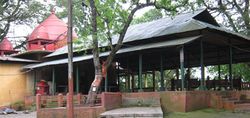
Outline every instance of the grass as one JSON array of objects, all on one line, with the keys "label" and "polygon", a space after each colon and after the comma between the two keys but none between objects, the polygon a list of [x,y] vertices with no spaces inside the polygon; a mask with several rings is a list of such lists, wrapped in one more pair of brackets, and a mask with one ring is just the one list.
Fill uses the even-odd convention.
[{"label": "grass", "polygon": [[250,113],[234,113],[230,111],[223,110],[209,109],[202,109],[204,110],[199,110],[185,113],[179,112],[174,112],[168,113],[164,115],[164,118],[250,118]]}]

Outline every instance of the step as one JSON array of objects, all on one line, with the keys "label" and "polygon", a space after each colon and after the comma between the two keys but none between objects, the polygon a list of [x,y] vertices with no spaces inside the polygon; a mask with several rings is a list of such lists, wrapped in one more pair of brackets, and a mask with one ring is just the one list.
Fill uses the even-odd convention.
[{"label": "step", "polygon": [[246,112],[250,113],[250,103],[244,103],[240,104],[236,104],[235,107],[234,111],[237,112]]},{"label": "step", "polygon": [[223,101],[239,101],[238,98],[222,98]]},{"label": "step", "polygon": [[133,117],[140,118],[163,118],[163,113],[161,107],[129,107],[125,108],[121,108],[115,109],[108,111],[105,112],[101,114],[101,118],[121,118],[119,117],[128,118],[135,118]]},{"label": "step", "polygon": [[160,99],[145,98],[142,99],[138,98],[123,98],[122,101],[122,105],[126,107],[135,106],[141,107],[144,106],[159,107],[161,106],[160,101]]}]

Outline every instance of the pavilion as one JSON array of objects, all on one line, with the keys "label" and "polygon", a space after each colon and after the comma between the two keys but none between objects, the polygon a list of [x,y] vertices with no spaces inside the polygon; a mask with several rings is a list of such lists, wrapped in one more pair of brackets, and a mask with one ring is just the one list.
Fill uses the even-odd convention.
[{"label": "pavilion", "polygon": [[[181,80],[179,86],[181,90],[187,90],[185,76],[185,68],[199,67],[201,71],[200,75],[199,88],[201,90],[205,90],[205,73],[204,68],[207,66],[216,65],[229,64],[229,73],[230,87],[233,88],[232,64],[241,63],[250,61],[250,38],[234,32],[229,31],[219,25],[207,10],[201,10],[178,15],[173,18],[164,18],[150,22],[130,26],[124,39],[122,48],[118,51],[114,61],[114,65],[109,73],[107,78],[104,83],[105,87],[104,91],[119,91],[119,81],[120,76],[126,76],[129,91],[147,91],[143,86],[143,81],[145,81],[142,76],[145,73],[151,73],[154,78],[154,71],[161,71],[161,91],[165,90],[164,85],[164,70],[176,69],[176,78]],[[52,82],[53,94],[67,90],[67,79],[65,74],[67,73],[67,46],[58,49],[54,52],[44,57],[44,61],[40,63],[27,65],[23,67],[23,70],[32,70],[34,80],[45,79]],[[91,49],[86,48],[79,51],[74,51],[74,55],[73,60],[74,64],[75,91],[76,93],[80,92],[86,94],[94,78],[94,72]],[[99,53],[103,61],[108,56],[109,51]],[[150,91],[155,91],[155,85],[150,86],[153,87]],[[45,74],[46,74],[46,79],[41,77]],[[113,39],[115,46],[116,42],[116,38]],[[218,78],[221,78],[220,73]],[[104,46],[103,48],[108,48]]]}]

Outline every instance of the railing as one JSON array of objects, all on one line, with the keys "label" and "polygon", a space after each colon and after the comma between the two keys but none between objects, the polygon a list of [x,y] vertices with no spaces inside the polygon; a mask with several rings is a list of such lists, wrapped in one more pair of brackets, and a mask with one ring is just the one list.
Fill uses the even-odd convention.
[{"label": "railing", "polygon": [[250,90],[250,82],[242,82],[242,89],[245,90]]},{"label": "railing", "polygon": [[[207,80],[205,81],[207,89],[220,90],[220,88],[229,89],[231,86],[231,81],[226,79],[227,80],[222,79],[224,80]],[[237,90],[249,90],[250,88],[250,82],[242,82],[241,79],[233,79],[233,88]],[[200,80],[196,79],[189,79],[184,81],[184,87],[188,90],[192,90],[198,88],[200,85]],[[179,90],[181,87],[181,81],[180,79],[176,80],[172,79],[171,82],[171,90]]]},{"label": "railing", "polygon": [[[66,96],[62,94],[59,94],[55,96],[46,96],[38,94],[36,96],[36,109],[38,110],[42,108],[51,108],[62,107],[66,107],[67,101],[67,94]],[[87,98],[87,95],[85,95],[77,94],[76,96],[75,94],[73,98],[74,102],[74,106],[84,106],[85,103]],[[98,94],[95,102],[95,106],[100,106],[101,104],[101,95]]]}]

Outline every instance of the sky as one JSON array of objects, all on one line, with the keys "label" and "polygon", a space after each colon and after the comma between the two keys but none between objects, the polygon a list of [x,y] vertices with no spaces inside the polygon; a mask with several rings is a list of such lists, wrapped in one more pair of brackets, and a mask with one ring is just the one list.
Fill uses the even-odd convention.
[{"label": "sky", "polygon": [[[25,40],[25,37],[32,33],[33,29],[37,26],[39,25],[37,24],[33,24],[33,26],[21,25],[17,25],[13,23],[12,23],[9,31],[7,35],[8,39],[14,44],[12,45],[15,45]],[[148,7],[144,8],[140,10],[139,10],[135,13],[135,17],[141,17],[144,13],[153,8],[154,7]],[[45,5],[51,4],[55,4],[57,2],[54,0],[35,0],[38,1]],[[61,9],[57,7],[56,9],[57,13],[59,11],[60,13]],[[67,22],[67,19],[61,19],[65,22]]]}]

